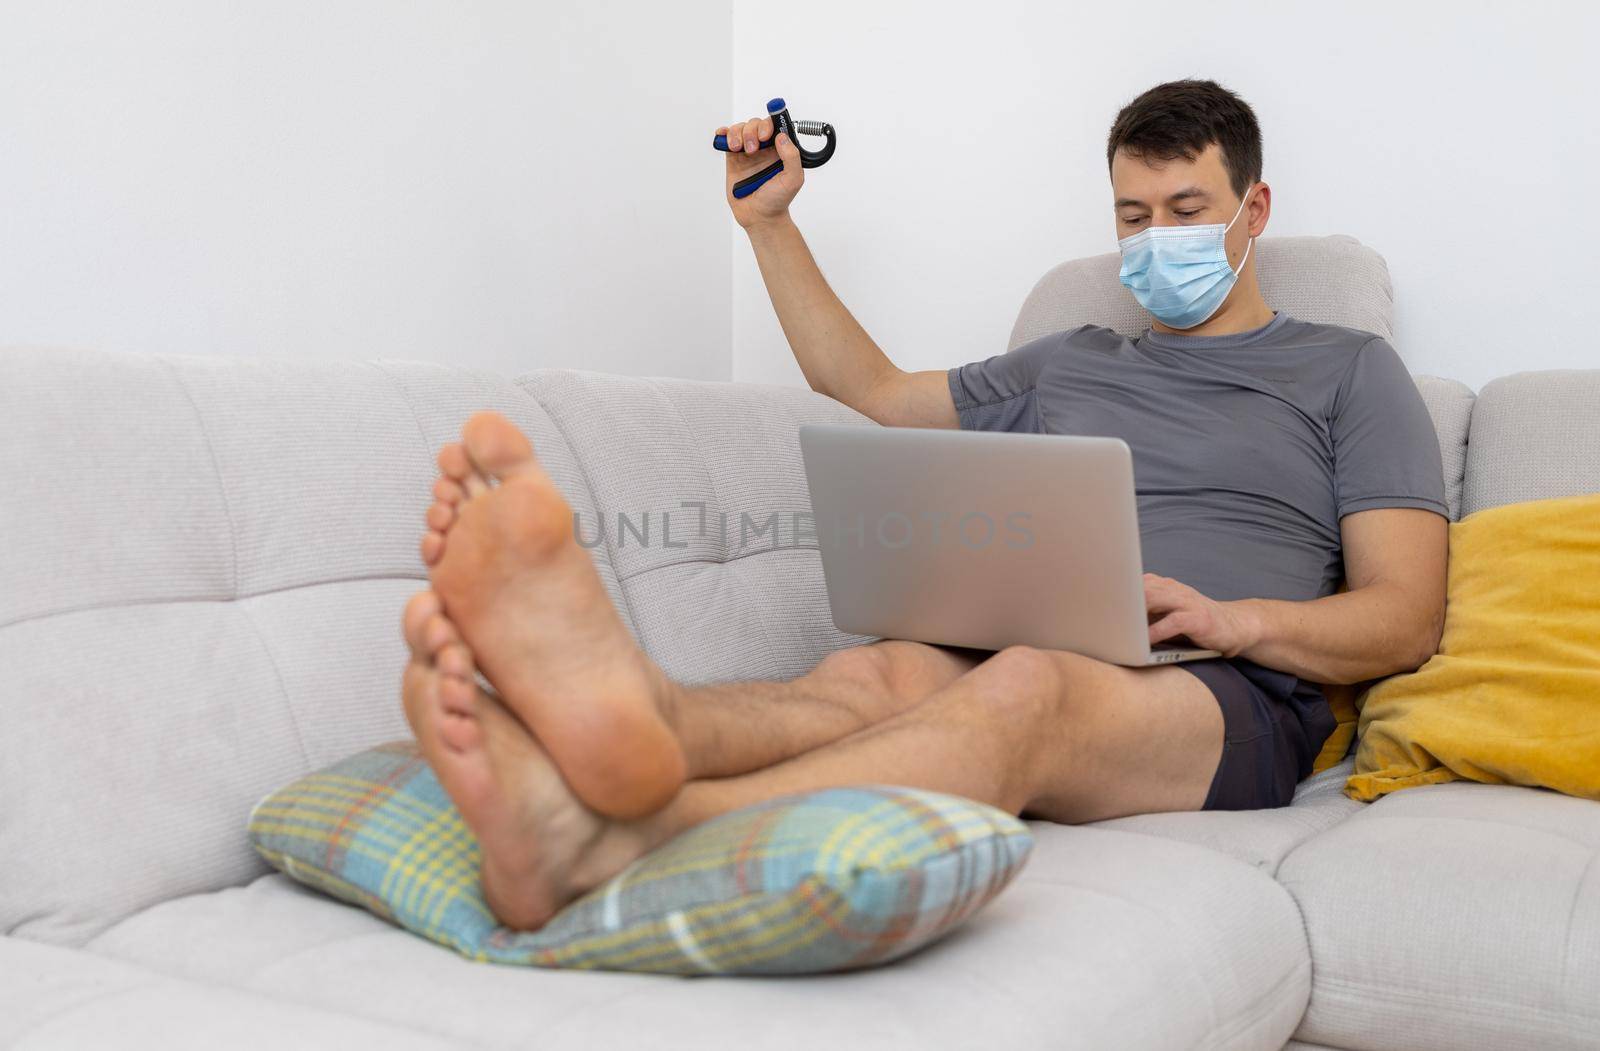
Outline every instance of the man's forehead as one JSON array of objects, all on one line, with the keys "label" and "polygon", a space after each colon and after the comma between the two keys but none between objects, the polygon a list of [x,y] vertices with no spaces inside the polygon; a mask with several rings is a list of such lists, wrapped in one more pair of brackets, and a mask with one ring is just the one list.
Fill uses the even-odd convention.
[{"label": "man's forehead", "polygon": [[1182,157],[1151,161],[1119,150],[1113,158],[1111,177],[1117,206],[1187,202],[1204,203],[1214,197],[1225,196],[1229,181],[1217,144],[1209,144],[1205,150],[1190,160]]},{"label": "man's forehead", "polygon": [[[1170,204],[1185,201],[1193,201],[1197,203],[1207,203],[1214,196],[1211,191],[1198,186],[1190,185],[1178,189],[1158,199]],[[1146,205],[1150,201],[1137,198],[1119,196],[1115,202],[1115,207]]]}]

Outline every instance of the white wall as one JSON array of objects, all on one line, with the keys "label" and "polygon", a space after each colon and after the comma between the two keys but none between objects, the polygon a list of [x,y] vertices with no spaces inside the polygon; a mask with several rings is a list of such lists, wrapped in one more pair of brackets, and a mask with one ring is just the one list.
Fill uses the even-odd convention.
[{"label": "white wall", "polygon": [[547,364],[725,379],[729,376],[730,259],[720,160],[708,143],[729,98],[729,0],[672,3],[337,0],[81,2],[0,0],[0,345],[40,344],[195,353],[423,358],[516,372]]},{"label": "white wall", "polygon": [[812,172],[794,211],[833,286],[886,350],[906,367],[943,367],[1000,351],[1026,291],[1056,261],[1114,249],[1102,138],[1117,108],[1146,86],[1181,75],[1214,76],[1241,92],[1260,113],[1276,210],[1269,234],[1350,232],[1388,257],[1399,298],[1397,345],[1414,369],[1481,382],[1511,369],[1600,365],[1600,340],[1589,335],[1600,215],[1587,198],[1600,164],[1588,46],[1600,30],[1600,6],[1578,2],[1505,5],[1215,3],[1075,4],[812,0],[791,12],[753,1],[283,0],[279,3],[0,1],[0,345],[58,344],[198,353],[426,358],[503,370],[570,364],[622,372],[800,382],[744,237],[727,214],[709,131],[785,95],[796,117],[834,121],[842,136],[835,160]]},{"label": "white wall", "polygon": [[[1118,107],[1152,84],[1188,75],[1216,78],[1251,102],[1263,124],[1267,179],[1276,194],[1269,235],[1348,233],[1377,248],[1388,260],[1398,297],[1396,347],[1414,371],[1458,377],[1476,388],[1495,375],[1522,369],[1600,366],[1593,316],[1600,289],[1600,210],[1591,199],[1600,165],[1593,43],[1600,35],[1600,5],[1585,3],[1195,3],[1155,0],[1136,5],[1063,3],[904,4],[867,0],[811,0],[797,21],[785,25],[765,2],[734,0],[734,93],[737,117],[762,115],[767,97],[785,95],[795,118],[829,120],[839,128],[839,151],[825,168],[811,170],[793,212],[832,286],[885,351],[905,368],[940,368],[1001,352],[1021,302],[1039,275],[1063,259],[1115,250],[1103,139]],[[800,383],[743,234],[734,228],[734,378]]]}]

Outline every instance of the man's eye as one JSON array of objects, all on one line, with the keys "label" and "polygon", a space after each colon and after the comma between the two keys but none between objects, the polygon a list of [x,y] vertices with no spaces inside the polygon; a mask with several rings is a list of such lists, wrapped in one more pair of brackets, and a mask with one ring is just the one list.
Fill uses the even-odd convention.
[{"label": "man's eye", "polygon": [[1200,214],[1200,210],[1183,211],[1178,211],[1174,213],[1183,218],[1191,218]]},{"label": "man's eye", "polygon": [[1147,217],[1141,216],[1136,216],[1132,217],[1125,217],[1122,221],[1127,224],[1133,225],[1143,221]]}]

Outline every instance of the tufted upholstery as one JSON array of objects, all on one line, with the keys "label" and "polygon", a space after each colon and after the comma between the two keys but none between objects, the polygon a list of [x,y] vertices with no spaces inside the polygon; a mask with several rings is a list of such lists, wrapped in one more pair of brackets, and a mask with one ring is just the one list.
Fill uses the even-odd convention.
[{"label": "tufted upholstery", "polygon": [[1540,789],[1460,782],[1401,791],[1384,797],[1287,855],[1276,874],[1300,905],[1314,962],[1312,1001],[1296,1035],[1308,1041],[1349,1048],[1399,1047],[1451,1051],[1464,1048],[1594,1049],[1600,1025],[1600,804]]},{"label": "tufted upholstery", "polygon": [[[76,945],[131,912],[172,896],[240,884],[265,870],[243,841],[240,817],[266,790],[377,741],[410,735],[395,699],[404,650],[397,615],[426,578],[417,547],[438,449],[478,407],[498,408],[528,432],[592,540],[600,513],[614,518],[594,561],[632,631],[668,671],[685,680],[793,676],[850,639],[831,627],[814,548],[793,547],[793,529],[754,535],[773,513],[807,509],[795,429],[801,421],[865,421],[833,401],[802,390],[538,371],[518,379],[415,362],[263,362],[219,358],[10,351],[0,392],[0,446],[13,451],[0,470],[0,531],[11,540],[0,551],[0,662],[12,684],[0,714],[0,856],[9,859],[0,894],[0,928],[45,941]],[[656,531],[649,548],[613,527],[617,511]],[[690,534],[700,509],[681,510],[684,501],[706,504],[706,537]],[[673,545],[661,535],[662,512],[674,516]]]}]

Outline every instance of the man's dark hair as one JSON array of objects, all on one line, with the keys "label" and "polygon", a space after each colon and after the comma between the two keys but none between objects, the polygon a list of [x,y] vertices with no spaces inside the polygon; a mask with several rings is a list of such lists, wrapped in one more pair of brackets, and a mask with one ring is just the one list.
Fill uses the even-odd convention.
[{"label": "man's dark hair", "polygon": [[1108,169],[1118,148],[1135,157],[1164,161],[1180,157],[1190,161],[1212,143],[1219,145],[1222,161],[1236,195],[1242,198],[1248,187],[1261,178],[1262,164],[1261,134],[1256,116],[1246,102],[1214,81],[1187,79],[1163,83],[1142,93],[1119,112],[1109,132],[1107,146]]}]

